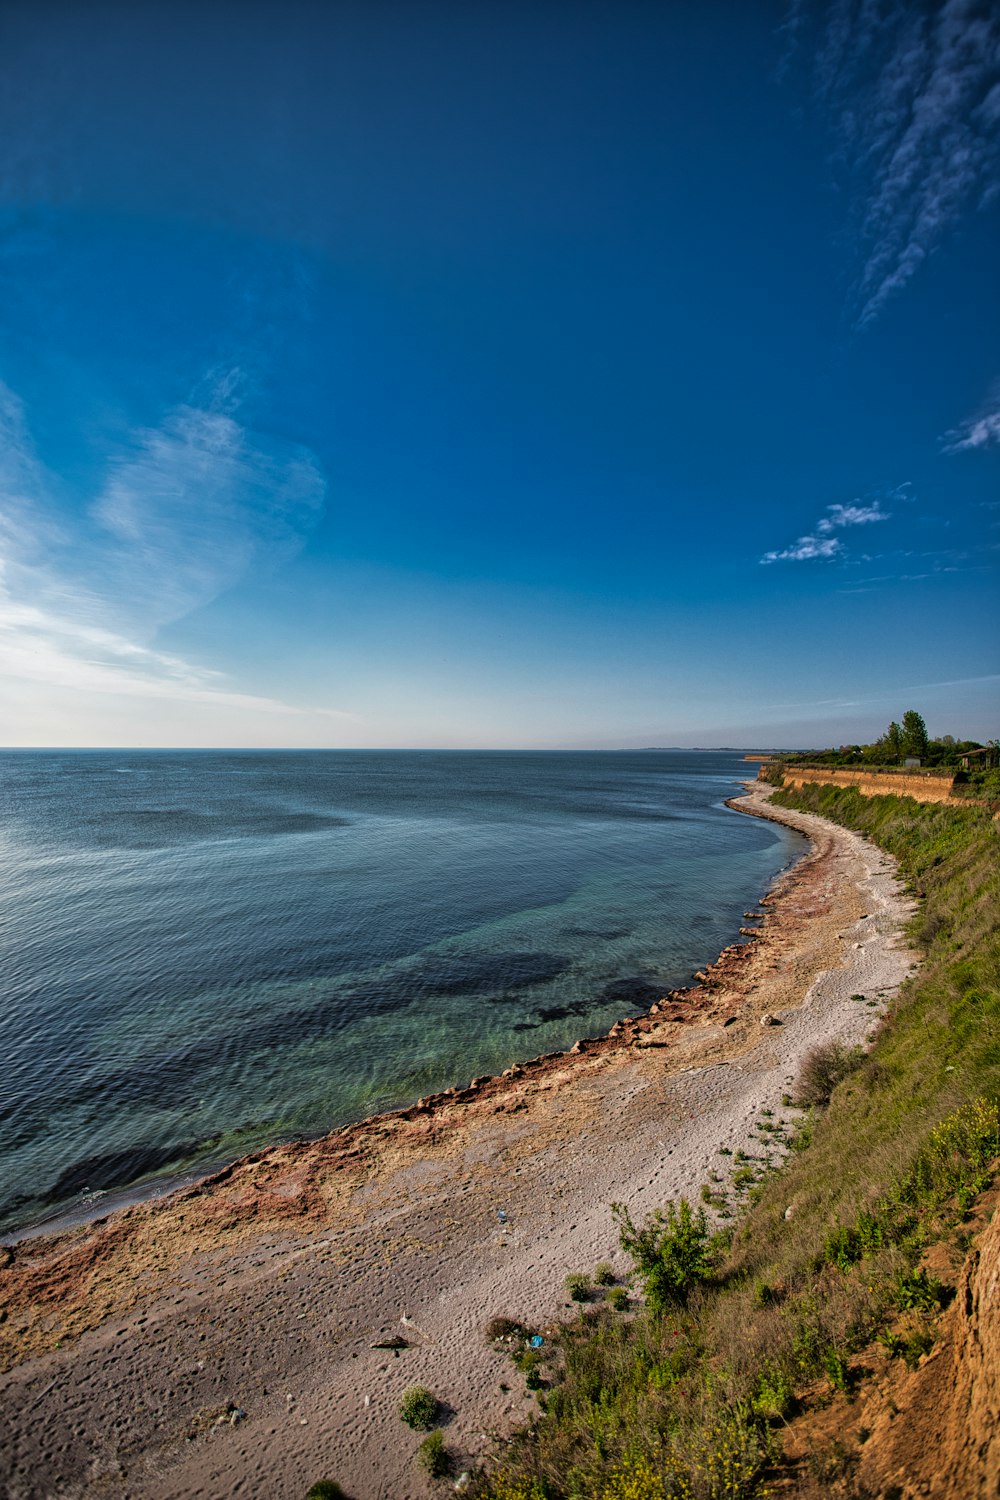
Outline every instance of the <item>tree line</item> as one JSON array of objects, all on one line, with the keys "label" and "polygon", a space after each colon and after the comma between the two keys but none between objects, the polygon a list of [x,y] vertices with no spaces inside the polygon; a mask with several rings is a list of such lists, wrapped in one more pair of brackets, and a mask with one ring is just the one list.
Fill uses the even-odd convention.
[{"label": "tree line", "polygon": [[807,759],[813,763],[844,765],[899,766],[910,760],[918,760],[924,767],[957,768],[963,753],[984,748],[979,740],[960,740],[949,734],[930,739],[923,716],[914,709],[908,709],[899,721],[892,720],[886,730],[878,739],[868,744],[854,744],[782,758],[790,761]]}]

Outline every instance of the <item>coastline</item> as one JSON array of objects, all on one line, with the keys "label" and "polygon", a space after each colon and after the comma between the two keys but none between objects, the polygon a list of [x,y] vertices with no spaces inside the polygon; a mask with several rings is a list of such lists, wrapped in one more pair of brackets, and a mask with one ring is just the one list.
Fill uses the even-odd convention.
[{"label": "coastline", "polygon": [[[696,983],[596,1037],[321,1137],[255,1152],[193,1184],[63,1233],[21,1240],[9,1251],[0,1289],[0,1356],[19,1441],[5,1480],[13,1500],[58,1487],[59,1494],[230,1495],[237,1472],[251,1494],[263,1482],[275,1497],[299,1495],[327,1472],[358,1496],[425,1494],[395,1412],[402,1386],[423,1379],[455,1410],[447,1441],[470,1461],[489,1446],[484,1423],[521,1421],[531,1408],[521,1395],[499,1394],[506,1367],[482,1337],[482,1323],[497,1313],[546,1320],[564,1300],[563,1276],[617,1255],[609,1203],[617,1198],[639,1214],[681,1192],[695,1198],[722,1145],[742,1146],[761,1107],[780,1108],[798,1056],[827,1035],[862,1041],[877,1011],[849,1000],[861,987],[882,1005],[912,966],[898,938],[906,909],[886,857],[859,837],[811,816],[768,808],[768,790],[754,783],[733,810],[775,819],[808,834],[813,847],[772,886],[757,936],[726,948]],[[238,1427],[190,1433],[198,1414],[233,1400],[249,1414]],[[403,1331],[408,1347],[394,1354],[371,1347]],[[785,1024],[760,1026],[764,1013]],[[110,1438],[112,1410],[122,1421]]]},{"label": "coastline", "polygon": [[[457,1102],[466,1103],[490,1085],[505,1089],[523,1071],[530,1075],[584,1051],[591,1055],[629,1045],[629,1037],[637,1030],[649,1030],[652,1017],[662,1011],[662,1019],[684,1023],[703,1007],[702,983],[697,976],[708,972],[722,976],[747,943],[734,941],[721,950],[718,958],[694,974],[695,983],[665,991],[653,1007],[619,1019],[608,1031],[577,1038],[567,1046],[514,1061],[501,1072],[471,1077],[467,1083],[455,1083],[425,1096],[309,1134],[280,1136],[234,1156],[225,1154],[144,1178],[129,1185],[88,1193],[48,1212],[45,1216],[0,1232],[0,1253],[27,1241],[58,1240],[70,1233],[101,1225],[129,1209],[160,1203],[178,1192],[225,1181],[236,1168],[261,1161],[271,1152],[290,1148],[305,1149],[327,1140],[363,1138],[381,1122],[396,1119],[408,1120]],[[809,841],[773,875],[767,897],[775,895],[782,881],[809,852]],[[725,797],[714,805],[767,818],[737,804],[740,797]],[[791,827],[780,817],[769,820]],[[747,789],[756,783],[749,781],[741,783]],[[669,1002],[673,1008],[668,1012],[662,1009]]]}]

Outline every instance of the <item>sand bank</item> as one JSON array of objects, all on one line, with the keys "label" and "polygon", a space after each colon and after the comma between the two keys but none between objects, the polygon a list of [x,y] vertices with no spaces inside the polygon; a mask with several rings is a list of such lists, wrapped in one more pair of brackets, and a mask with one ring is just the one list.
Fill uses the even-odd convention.
[{"label": "sand bank", "polygon": [[[481,1328],[496,1313],[544,1324],[565,1307],[564,1276],[608,1258],[624,1271],[609,1210],[617,1199],[639,1215],[681,1193],[696,1198],[722,1147],[752,1149],[751,1129],[764,1106],[790,1120],[781,1102],[803,1054],[823,1038],[863,1041],[878,1012],[850,998],[860,992],[883,1005],[914,964],[900,934],[908,910],[887,857],[858,836],[810,815],[770,809],[768,788],[754,784],[739,810],[776,818],[808,834],[812,851],[778,882],[757,936],[723,954],[698,983],[600,1038],[314,1141],[258,1152],[193,1186],[59,1236],[24,1241],[9,1251],[0,1279],[0,1398],[6,1419],[0,1454],[0,1488],[13,1500],[47,1496],[246,1497],[299,1500],[317,1477],[335,1477],[356,1500],[396,1500],[430,1493],[412,1462],[417,1440],[396,1416],[401,1391],[417,1381],[431,1387],[450,1411],[445,1437],[462,1462],[471,1463],[530,1409],[506,1360],[489,1348]],[[222,1418],[230,1402],[247,1415],[235,1424]],[[407,1342],[399,1351],[377,1347],[399,1337]]]}]

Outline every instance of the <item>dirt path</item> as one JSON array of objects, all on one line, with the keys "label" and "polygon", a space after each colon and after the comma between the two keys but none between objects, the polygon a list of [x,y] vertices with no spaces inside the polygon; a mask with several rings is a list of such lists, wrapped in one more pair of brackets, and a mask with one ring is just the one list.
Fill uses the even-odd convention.
[{"label": "dirt path", "polygon": [[[823,1038],[863,1041],[877,1013],[851,995],[886,1001],[914,963],[899,934],[908,909],[886,857],[860,837],[812,816],[768,809],[768,789],[755,784],[737,806],[808,832],[813,851],[779,882],[757,939],[722,955],[701,986],[668,997],[648,1015],[612,1029],[612,1035],[317,1141],[260,1152],[201,1184],[53,1239],[22,1242],[0,1275],[0,1405],[0,1490],[11,1499],[110,1497],[300,1500],[316,1478],[335,1477],[356,1500],[402,1500],[431,1492],[412,1461],[417,1439],[396,1416],[401,1392],[416,1381],[428,1385],[447,1407],[446,1442],[469,1465],[529,1409],[507,1361],[488,1346],[481,1329],[495,1313],[543,1323],[565,1307],[564,1276],[609,1258],[624,1271],[609,1208],[618,1199],[638,1214],[681,1194],[696,1197],[722,1146],[752,1150],[751,1128],[764,1107],[791,1118],[780,1102],[804,1053]],[[223,1413],[230,1402],[247,1414],[234,1425]],[[399,1351],[374,1347],[394,1337],[407,1340]]]}]

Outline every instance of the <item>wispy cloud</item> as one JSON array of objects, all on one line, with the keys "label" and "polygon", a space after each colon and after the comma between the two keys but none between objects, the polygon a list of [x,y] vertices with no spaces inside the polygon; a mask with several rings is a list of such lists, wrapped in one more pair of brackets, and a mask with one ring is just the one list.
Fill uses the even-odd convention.
[{"label": "wispy cloud", "polygon": [[761,563],[768,564],[780,561],[799,561],[815,559],[829,559],[843,551],[843,543],[837,538],[806,535],[797,539],[795,543],[781,550],[773,550],[766,553],[760,559]]},{"label": "wispy cloud", "polygon": [[0,673],[86,692],[214,704],[269,713],[300,712],[279,700],[231,690],[221,673],[156,648],[157,630],[210,600],[261,564],[293,553],[323,508],[324,482],[314,458],[304,450],[255,439],[237,419],[232,402],[232,383],[226,380],[206,407],[183,406],[166,414],[159,428],[135,431],[111,464],[102,490],[87,512],[74,514],[60,505],[59,484],[35,452],[23,403],[0,381]]},{"label": "wispy cloud", "polygon": [[942,452],[949,454],[988,448],[1000,443],[1000,382],[996,382],[976,413],[945,434],[942,440]]},{"label": "wispy cloud", "polygon": [[223,410],[182,406],[167,414],[159,427],[134,434],[130,452],[112,463],[106,485],[92,508],[108,583],[151,596],[161,622],[181,616],[231,586],[263,558],[280,559],[295,551],[322,509],[325,486],[314,459],[303,450],[255,442],[237,420]]},{"label": "wispy cloud", "polygon": [[[827,507],[825,515],[818,521],[812,533],[800,537],[786,548],[766,552],[759,560],[763,565],[783,561],[805,561],[817,559],[832,559],[846,552],[844,541],[833,533],[848,528],[888,520],[891,513],[882,509],[880,499],[855,501],[849,504],[833,504]],[[900,487],[894,494],[900,495],[904,487]]]},{"label": "wispy cloud", "polygon": [[864,525],[889,519],[889,514],[881,509],[881,503],[877,500],[870,504],[856,503],[847,505],[835,504],[828,507],[828,514],[818,522],[817,530],[821,533],[827,534],[837,529],[859,525]]},{"label": "wispy cloud", "polygon": [[[808,15],[814,42],[813,59],[816,90],[829,113],[836,143],[835,160],[849,174],[856,211],[860,269],[854,295],[856,327],[863,328],[876,319],[890,299],[908,283],[964,213],[990,201],[1000,192],[1000,11],[976,0],[926,0],[922,5],[893,0],[831,0]],[[807,27],[804,0],[792,0],[783,34],[801,54]]]}]

